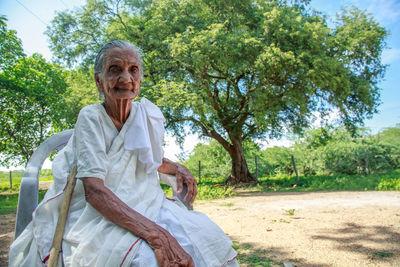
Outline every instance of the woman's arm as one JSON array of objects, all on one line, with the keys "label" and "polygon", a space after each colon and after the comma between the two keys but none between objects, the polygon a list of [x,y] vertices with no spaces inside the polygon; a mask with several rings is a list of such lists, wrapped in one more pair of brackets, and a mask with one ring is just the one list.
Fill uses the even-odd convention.
[{"label": "woman's arm", "polygon": [[109,189],[104,185],[104,181],[98,178],[90,177],[85,178],[81,178],[84,186],[86,199],[99,213],[112,222],[146,241],[154,251],[158,262],[159,266],[187,266],[194,267],[194,263],[190,256],[182,248],[173,236],[166,230],[134,210],[122,201]]},{"label": "woman's arm", "polygon": [[159,172],[167,174],[175,175],[177,180],[177,193],[180,194],[183,188],[183,183],[187,184],[188,188],[188,192],[184,198],[184,202],[190,199],[189,205],[193,205],[195,199],[197,194],[197,181],[187,168],[183,165],[174,162],[166,158],[163,158],[162,164],[158,169]]}]

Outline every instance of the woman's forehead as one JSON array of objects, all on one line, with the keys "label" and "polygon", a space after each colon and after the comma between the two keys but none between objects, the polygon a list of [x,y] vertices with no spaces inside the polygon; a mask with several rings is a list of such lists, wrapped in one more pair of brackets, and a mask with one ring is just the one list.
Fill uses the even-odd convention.
[{"label": "woman's forehead", "polygon": [[116,47],[110,49],[106,51],[104,58],[105,65],[107,65],[117,63],[121,63],[138,64],[139,66],[139,60],[138,56],[135,52],[128,48],[122,48]]}]

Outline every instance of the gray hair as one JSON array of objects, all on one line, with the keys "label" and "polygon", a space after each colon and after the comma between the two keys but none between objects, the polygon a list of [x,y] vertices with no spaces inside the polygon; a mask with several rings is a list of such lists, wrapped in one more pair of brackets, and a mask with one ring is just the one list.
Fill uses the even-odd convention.
[{"label": "gray hair", "polygon": [[138,58],[140,66],[140,72],[142,80],[143,78],[143,71],[142,52],[140,48],[127,41],[119,40],[112,40],[103,46],[98,53],[95,60],[94,69],[95,73],[101,74],[103,68],[104,62],[104,54],[110,49],[118,47],[118,48],[125,49],[129,49],[133,52],[135,53]]}]

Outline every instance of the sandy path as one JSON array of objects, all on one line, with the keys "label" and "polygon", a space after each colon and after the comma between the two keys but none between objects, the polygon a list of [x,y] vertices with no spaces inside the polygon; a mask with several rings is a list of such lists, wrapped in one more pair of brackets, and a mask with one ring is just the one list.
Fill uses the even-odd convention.
[{"label": "sandy path", "polygon": [[5,215],[0,215],[0,265],[1,267],[6,266],[8,266],[8,249],[13,239],[14,235],[15,218],[15,214],[7,214]]},{"label": "sandy path", "polygon": [[236,197],[223,200],[205,201],[198,201],[194,208],[207,214],[233,239],[242,243],[248,243],[255,249],[267,249],[275,260],[294,262],[298,266],[400,266],[400,192],[319,192],[315,193],[268,193],[258,194],[240,193]]},{"label": "sandy path", "polygon": [[[224,229],[229,236],[242,244],[246,244],[254,250],[261,249],[268,249],[268,257],[273,256],[275,260],[293,262],[298,266],[400,266],[400,191],[395,192],[344,192],[290,193],[264,193],[260,194],[241,192],[235,197],[223,200],[205,201],[197,201],[194,208],[205,213]],[[0,266],[7,266],[7,251],[12,240],[15,220],[15,215],[0,215]]]}]

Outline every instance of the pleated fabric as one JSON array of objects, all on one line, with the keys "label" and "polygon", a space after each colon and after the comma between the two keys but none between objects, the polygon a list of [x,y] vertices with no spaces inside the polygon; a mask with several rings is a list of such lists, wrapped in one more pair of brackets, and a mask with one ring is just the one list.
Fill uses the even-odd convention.
[{"label": "pleated fabric", "polygon": [[46,266],[58,217],[58,213],[69,172],[74,165],[78,167],[77,182],[73,195],[63,241],[59,266],[157,266],[154,254],[146,242],[107,220],[85,200],[83,185],[79,178],[88,177],[96,177],[104,180],[105,185],[130,207],[168,230],[194,259],[196,266],[237,266],[236,253],[232,248],[230,239],[226,237],[222,230],[205,215],[201,213],[187,210],[178,200],[172,201],[166,198],[159,184],[157,169],[161,163],[163,152],[161,145],[164,132],[163,124],[164,118],[160,110],[147,99],[142,98],[141,103],[133,102],[131,112],[121,131],[117,130],[101,104],[90,105],[81,110],[73,134],[66,147],[58,153],[53,162],[53,172],[54,182],[33,214],[33,220],[11,246],[9,256],[9,266]]}]

